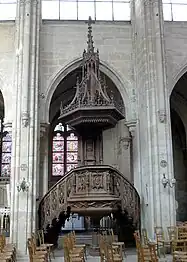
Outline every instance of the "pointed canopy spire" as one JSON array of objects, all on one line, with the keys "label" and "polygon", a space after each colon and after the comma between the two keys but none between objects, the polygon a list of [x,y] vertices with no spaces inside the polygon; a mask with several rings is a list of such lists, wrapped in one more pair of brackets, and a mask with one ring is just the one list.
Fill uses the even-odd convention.
[{"label": "pointed canopy spire", "polygon": [[94,23],[90,16],[87,22],[88,26],[87,45],[87,50],[84,50],[83,54],[82,65],[82,72],[80,82],[77,78],[76,87],[76,92],[74,97],[70,104],[64,107],[62,102],[60,112],[60,119],[64,119],[67,124],[74,127],[80,128],[89,124],[97,123],[97,125],[101,127],[111,126],[115,126],[117,121],[124,118],[123,109],[120,104],[118,104],[117,99],[114,99],[113,95],[107,92],[107,85],[105,80],[101,75],[99,67],[99,51],[94,52],[94,43],[92,33],[92,24]]},{"label": "pointed canopy spire", "polygon": [[94,53],[94,49],[93,42],[94,44],[92,33],[92,24],[94,24],[94,22],[91,17],[90,15],[87,24],[88,22],[88,33],[87,38],[88,36],[87,44],[88,44],[87,48],[87,52],[90,53]]}]

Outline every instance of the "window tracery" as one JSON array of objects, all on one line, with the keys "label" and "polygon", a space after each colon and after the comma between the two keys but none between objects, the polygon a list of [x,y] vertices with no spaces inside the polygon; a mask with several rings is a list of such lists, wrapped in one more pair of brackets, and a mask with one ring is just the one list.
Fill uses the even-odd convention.
[{"label": "window tracery", "polygon": [[17,0],[0,0],[0,20],[15,20],[16,14],[16,6]]},{"label": "window tracery", "polygon": [[72,169],[77,167],[78,161],[78,137],[74,131],[68,126],[61,123],[59,123],[54,129],[53,133],[52,146],[52,176],[62,176],[67,172],[68,172]]},{"label": "window tracery", "polygon": [[167,21],[187,21],[187,0],[162,0],[163,2],[163,10],[164,20]]},{"label": "window tracery", "polygon": [[11,160],[12,142],[12,137],[11,132],[4,131],[4,128],[2,120],[0,120],[0,176],[3,178],[7,177],[6,178],[10,177],[11,173]]},{"label": "window tracery", "polygon": [[[130,0],[52,0],[54,1],[48,0],[43,0],[42,3],[42,19],[73,20],[87,20],[90,15],[94,20],[98,20],[111,21],[113,20],[118,21],[130,21]],[[53,12],[50,11],[53,10]],[[105,12],[102,11],[105,10]]]},{"label": "window tracery", "polygon": [[[63,20],[87,20],[88,16],[91,16],[94,20],[125,21],[123,20],[130,21],[130,0],[68,0],[42,0],[42,19]],[[163,0],[163,12],[165,21],[187,21],[187,0]],[[15,20],[16,16],[16,6],[17,0],[0,0],[0,20]],[[53,10],[53,12],[50,11]],[[105,10],[105,12],[102,11]]]}]

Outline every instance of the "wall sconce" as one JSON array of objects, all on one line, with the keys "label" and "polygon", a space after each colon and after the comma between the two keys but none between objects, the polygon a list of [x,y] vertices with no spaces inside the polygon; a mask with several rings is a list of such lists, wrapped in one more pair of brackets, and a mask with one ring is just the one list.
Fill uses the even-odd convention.
[{"label": "wall sconce", "polygon": [[176,179],[174,178],[170,179],[166,178],[165,174],[163,174],[162,183],[165,189],[168,184],[172,189],[174,187],[176,183]]},{"label": "wall sconce", "polygon": [[23,191],[24,192],[28,192],[28,191],[30,184],[30,183],[25,180],[25,178],[23,178],[23,179],[19,184],[18,182],[17,188],[18,192]]}]

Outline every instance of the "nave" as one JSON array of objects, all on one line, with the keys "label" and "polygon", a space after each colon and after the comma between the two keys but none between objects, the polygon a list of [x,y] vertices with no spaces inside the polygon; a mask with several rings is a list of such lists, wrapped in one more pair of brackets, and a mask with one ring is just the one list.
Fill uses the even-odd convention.
[{"label": "nave", "polygon": [[[69,232],[58,238],[58,247],[53,251],[53,244],[44,243],[44,232],[41,230],[36,233],[33,233],[28,241],[28,248],[30,257],[30,261],[40,262],[51,261],[79,262],[92,261],[111,262],[136,261],[143,262],[147,261],[151,262],[166,261],[178,261],[187,262],[187,222],[179,223],[175,226],[169,226],[165,228],[161,227],[154,227],[154,239],[149,238],[148,233],[146,228],[142,228],[142,230],[134,230],[134,237],[136,244],[136,249],[126,247],[124,242],[119,242],[118,237],[111,228],[106,231],[98,232],[93,241],[93,234],[92,237],[92,242],[89,243],[88,239],[84,238],[82,234],[78,234],[74,231]],[[12,261],[16,260],[6,260],[6,262]]]},{"label": "nave", "polygon": [[16,245],[5,243],[9,240],[2,235],[0,235],[0,244],[1,250],[0,257],[0,261],[9,262],[21,261],[40,262],[56,261],[73,262],[90,262],[94,261],[109,262],[120,262],[127,261],[132,262],[136,261],[143,262],[147,261],[151,262],[166,261],[178,261],[187,262],[187,222],[178,224],[177,226],[170,226],[166,228],[158,227],[154,227],[155,239],[150,239],[146,229],[138,230],[134,231],[134,236],[136,244],[136,249],[132,248],[126,248],[124,242],[118,242],[118,237],[114,235],[113,230],[103,231],[97,234],[97,241],[93,244],[93,238],[91,245],[84,238],[80,238],[80,235],[73,231],[65,234],[58,239],[58,247],[54,250],[54,244],[44,243],[44,233],[41,229],[35,233],[32,233],[27,242],[27,247],[29,252],[29,258],[20,258],[16,251]]}]

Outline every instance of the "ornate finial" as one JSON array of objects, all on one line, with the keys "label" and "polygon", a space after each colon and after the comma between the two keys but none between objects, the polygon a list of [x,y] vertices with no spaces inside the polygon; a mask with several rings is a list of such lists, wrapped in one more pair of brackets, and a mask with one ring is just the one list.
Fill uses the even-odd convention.
[{"label": "ornate finial", "polygon": [[90,15],[87,24],[88,22],[88,39],[87,44],[88,44],[87,48],[87,52],[89,53],[93,53],[94,51],[94,47],[93,45],[94,41],[93,43],[92,28],[92,24],[94,24],[94,20],[93,22]]}]

